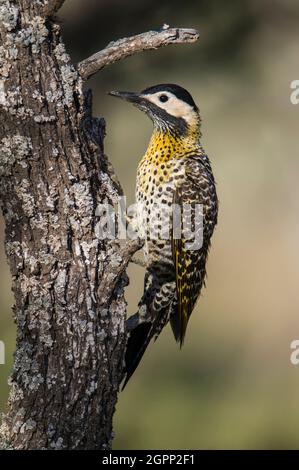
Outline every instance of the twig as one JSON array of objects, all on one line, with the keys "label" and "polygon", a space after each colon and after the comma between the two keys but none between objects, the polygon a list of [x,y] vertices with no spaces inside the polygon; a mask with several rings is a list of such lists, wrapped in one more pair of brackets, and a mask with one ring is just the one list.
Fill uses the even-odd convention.
[{"label": "twig", "polygon": [[131,259],[131,263],[135,264],[144,268],[146,267],[146,263],[145,260],[139,258],[138,255],[134,254]]},{"label": "twig", "polygon": [[118,252],[117,260],[114,260],[114,264],[110,266],[109,271],[109,276],[103,277],[100,284],[99,289],[102,293],[101,297],[101,301],[103,305],[109,301],[109,297],[110,293],[114,290],[117,283],[119,279],[122,274],[126,269],[132,257],[143,245],[144,241],[138,238],[138,239],[131,240],[126,242],[122,245],[119,244],[119,241],[111,241],[111,247]]},{"label": "twig", "polygon": [[78,65],[78,69],[82,78],[86,80],[94,74],[105,67],[134,54],[147,50],[155,49],[166,46],[170,44],[187,43],[192,43],[198,40],[199,34],[195,29],[177,28],[169,28],[166,24],[161,30],[155,31],[151,31],[134,36],[117,40],[119,41],[112,42],[104,49],[94,54],[88,58],[82,61]]},{"label": "twig", "polygon": [[121,272],[127,265],[135,253],[141,248],[142,248],[144,242],[142,239],[138,238],[137,239],[131,240],[125,243],[125,245],[119,248],[119,253],[122,260],[119,266],[119,271]]},{"label": "twig", "polygon": [[46,16],[50,16],[55,14],[62,6],[65,1],[66,0],[46,0],[43,9],[43,14]]}]

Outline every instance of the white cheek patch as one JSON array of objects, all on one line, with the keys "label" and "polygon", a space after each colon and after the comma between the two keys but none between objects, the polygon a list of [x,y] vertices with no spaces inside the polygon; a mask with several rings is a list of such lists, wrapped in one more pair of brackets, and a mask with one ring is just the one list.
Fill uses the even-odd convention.
[{"label": "white cheek patch", "polygon": [[[144,98],[156,105],[160,108],[165,110],[169,114],[175,117],[182,118],[188,123],[192,124],[196,119],[197,115],[192,106],[185,102],[177,98],[176,96],[169,92],[160,92],[153,95],[144,95]],[[161,102],[159,98],[162,94],[166,95],[169,99],[165,102]]]}]

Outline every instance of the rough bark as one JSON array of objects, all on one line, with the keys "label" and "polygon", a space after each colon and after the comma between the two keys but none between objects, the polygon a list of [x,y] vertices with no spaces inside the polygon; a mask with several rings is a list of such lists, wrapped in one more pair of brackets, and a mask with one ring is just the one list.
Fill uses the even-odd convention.
[{"label": "rough bark", "polygon": [[83,94],[81,75],[72,64],[61,39],[60,28],[50,17],[62,4],[63,0],[0,0],[0,196],[6,227],[6,252],[10,264],[15,300],[14,313],[17,326],[17,339],[8,412],[3,418],[0,434],[1,448],[24,449],[110,449],[112,438],[112,420],[122,375],[123,359],[126,341],[124,287],[127,283],[126,266],[139,246],[138,240],[121,247],[117,243],[97,239],[95,227],[97,222],[96,207],[102,202],[115,203],[121,191],[103,152],[104,120],[91,117],[91,93]]}]

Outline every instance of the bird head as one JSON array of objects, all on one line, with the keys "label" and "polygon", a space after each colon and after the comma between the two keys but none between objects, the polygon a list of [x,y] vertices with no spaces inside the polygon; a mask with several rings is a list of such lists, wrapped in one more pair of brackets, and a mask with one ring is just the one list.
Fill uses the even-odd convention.
[{"label": "bird head", "polygon": [[199,110],[189,92],[185,89],[177,85],[171,84],[161,84],[147,88],[139,93],[133,92],[111,91],[110,95],[123,99],[131,103],[147,114],[153,122],[154,127],[165,132],[170,131],[184,135],[191,131],[195,131],[199,129],[200,121]]}]

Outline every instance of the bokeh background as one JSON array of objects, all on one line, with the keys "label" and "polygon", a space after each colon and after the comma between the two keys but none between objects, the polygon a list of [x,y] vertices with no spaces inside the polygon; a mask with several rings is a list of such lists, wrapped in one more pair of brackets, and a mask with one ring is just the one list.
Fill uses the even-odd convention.
[{"label": "bokeh background", "polygon": [[[180,84],[189,90],[200,107],[203,119],[203,144],[212,161],[220,202],[220,216],[209,260],[207,285],[192,317],[183,351],[179,351],[168,328],[150,348],[131,382],[120,396],[115,417],[115,449],[266,448],[299,448],[299,367],[290,363],[290,341],[299,338],[299,221],[298,212],[299,190],[298,128],[299,107],[290,103],[290,82],[299,78],[299,5],[297,0],[198,0],[67,0],[60,14],[65,41],[75,63],[104,47],[110,40],[161,27],[163,23],[200,29],[200,39],[197,44],[173,46],[153,52],[146,52],[105,69],[88,83],[94,93],[94,114],[105,117],[107,124],[106,151],[115,167],[129,200],[133,202],[136,166],[145,149],[151,133],[151,123],[135,109],[106,95],[110,89],[139,90],[156,83],[171,82]],[[3,250],[3,224],[1,224],[1,259],[0,339],[6,343],[6,366],[0,365],[0,411],[4,410],[8,391],[7,380],[11,366],[15,335],[11,309],[10,278]],[[143,269],[130,266],[131,285],[127,289],[129,312],[134,312],[142,290]]]}]

